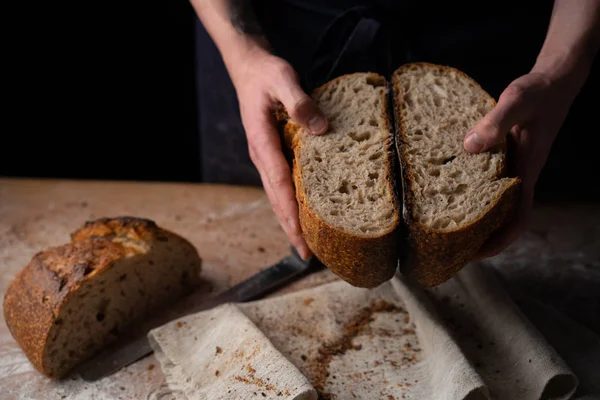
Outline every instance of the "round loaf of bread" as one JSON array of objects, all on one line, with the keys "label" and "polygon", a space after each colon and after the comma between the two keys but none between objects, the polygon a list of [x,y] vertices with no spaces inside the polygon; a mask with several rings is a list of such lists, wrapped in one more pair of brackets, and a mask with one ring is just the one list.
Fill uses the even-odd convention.
[{"label": "round loaf of bread", "polygon": [[194,246],[183,238],[158,226],[151,220],[129,217],[117,217],[90,221],[71,235],[71,242],[37,253],[26,267],[19,272],[9,286],[4,299],[4,316],[10,332],[35,368],[48,377],[61,378],[77,365],[94,355],[97,351],[114,341],[120,333],[146,316],[152,311],[181,297],[199,283],[201,260]]}]

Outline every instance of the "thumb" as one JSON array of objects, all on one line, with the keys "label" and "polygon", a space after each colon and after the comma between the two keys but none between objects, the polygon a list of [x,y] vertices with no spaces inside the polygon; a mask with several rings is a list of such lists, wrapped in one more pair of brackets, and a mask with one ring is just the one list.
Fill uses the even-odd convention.
[{"label": "thumb", "polygon": [[531,107],[530,102],[526,101],[524,97],[525,93],[521,86],[511,85],[501,95],[497,105],[478,122],[474,125],[472,129],[464,138],[464,146],[465,150],[471,153],[477,153],[485,151],[491,147],[502,142],[514,125],[523,123],[530,113]]},{"label": "thumb", "polygon": [[298,82],[297,77],[291,66],[283,71],[275,90],[275,95],[279,101],[283,104],[291,118],[305,129],[314,134],[320,134],[325,133],[328,127],[328,121],[317,105],[314,100],[303,91]]}]

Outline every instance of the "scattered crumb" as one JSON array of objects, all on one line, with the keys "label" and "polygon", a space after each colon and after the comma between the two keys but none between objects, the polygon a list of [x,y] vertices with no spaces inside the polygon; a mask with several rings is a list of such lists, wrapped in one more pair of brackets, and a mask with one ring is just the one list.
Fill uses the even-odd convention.
[{"label": "scattered crumb", "polygon": [[220,354],[222,353],[222,349],[218,346],[216,346],[216,354]]},{"label": "scattered crumb", "polygon": [[308,305],[307,306],[311,304],[314,300],[312,297],[309,297],[305,298],[303,302],[304,302],[304,305]]},{"label": "scattered crumb", "polygon": [[259,245],[258,250],[259,252],[264,253],[266,250],[264,247],[260,246]]},{"label": "scattered crumb", "polygon": [[[269,391],[277,392],[281,393],[282,392],[273,385],[265,383],[261,378],[256,377],[256,371],[250,364],[246,364],[245,368],[248,372],[248,376],[234,376],[234,380],[245,383],[249,385],[254,385],[264,390]],[[266,393],[262,395],[266,398]],[[287,396],[289,393],[286,388]],[[269,378],[266,379],[269,380]]]},{"label": "scattered crumb", "polygon": [[215,372],[215,376],[219,376],[220,372],[221,371],[217,370]]},{"label": "scattered crumb", "polygon": [[155,364],[149,364],[146,369],[149,371],[153,370],[155,366],[153,365]]},{"label": "scattered crumb", "polygon": [[381,300],[373,303],[362,309],[355,319],[349,322],[344,329],[344,335],[338,340],[332,343],[323,345],[318,351],[318,355],[314,366],[315,374],[315,381],[312,386],[321,394],[322,399],[327,400],[332,398],[331,394],[324,391],[326,382],[329,375],[329,365],[334,355],[341,355],[348,351],[356,348],[352,343],[353,339],[364,331],[373,318],[373,314],[380,312],[391,313],[397,313],[404,312],[406,310]]},{"label": "scattered crumb", "polygon": [[179,320],[176,324],[177,328],[181,328],[183,325],[184,324],[180,321]]}]

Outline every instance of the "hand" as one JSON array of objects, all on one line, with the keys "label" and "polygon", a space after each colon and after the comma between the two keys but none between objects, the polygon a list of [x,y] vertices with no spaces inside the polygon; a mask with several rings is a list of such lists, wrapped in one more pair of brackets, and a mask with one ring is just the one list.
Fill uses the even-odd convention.
[{"label": "hand", "polygon": [[473,153],[484,151],[505,139],[509,142],[509,150],[513,154],[507,158],[513,161],[508,164],[509,174],[522,178],[521,197],[515,217],[508,226],[494,234],[483,247],[476,258],[480,259],[496,255],[506,248],[526,229],[533,205],[535,184],[546,161],[556,136],[566,117],[575,96],[577,85],[567,77],[557,79],[541,72],[533,71],[512,82],[501,95],[495,108],[479,121],[465,137],[464,144],[465,150]]},{"label": "hand", "polygon": [[238,96],[242,121],[246,132],[250,156],[260,175],[263,185],[272,207],[282,227],[292,243],[304,259],[309,259],[311,253],[302,235],[298,214],[298,209],[290,169],[282,150],[279,136],[272,115],[273,107],[279,102],[284,105],[290,117],[314,134],[323,134],[327,129],[327,121],[314,102],[300,87],[296,73],[287,62],[266,52],[259,51],[245,58],[243,63],[231,74]]}]

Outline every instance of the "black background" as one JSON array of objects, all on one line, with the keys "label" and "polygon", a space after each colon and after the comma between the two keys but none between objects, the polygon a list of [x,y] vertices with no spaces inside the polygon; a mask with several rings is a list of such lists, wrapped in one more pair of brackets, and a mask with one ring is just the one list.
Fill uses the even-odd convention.
[{"label": "black background", "polygon": [[[0,176],[96,179],[177,181],[197,182],[209,180],[227,182],[231,177],[205,178],[202,136],[210,135],[217,118],[227,120],[238,112],[233,93],[214,45],[199,25],[193,9],[187,0],[137,3],[75,3],[59,6],[55,4],[21,4],[19,9],[7,14],[3,63],[4,67],[2,135],[0,162]],[[599,200],[597,146],[600,129],[598,122],[600,107],[597,94],[600,89],[599,63],[596,59],[594,70],[556,142],[539,182],[538,200]],[[218,114],[221,103],[208,99],[201,107],[197,98],[197,85],[211,84],[222,84],[231,107],[228,112]],[[200,81],[196,77],[196,70],[202,70]],[[238,123],[230,129],[241,129]]]},{"label": "black background", "polygon": [[69,178],[181,181],[200,181],[201,167],[198,161],[199,148],[194,75],[194,25],[196,17],[190,3],[185,1],[142,2],[49,4],[22,5],[12,14],[14,21],[7,39],[10,54],[4,61],[11,72],[5,76],[9,90],[5,94],[0,175]]}]

